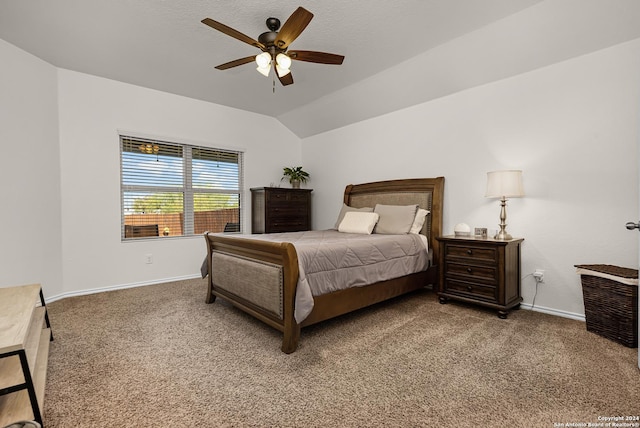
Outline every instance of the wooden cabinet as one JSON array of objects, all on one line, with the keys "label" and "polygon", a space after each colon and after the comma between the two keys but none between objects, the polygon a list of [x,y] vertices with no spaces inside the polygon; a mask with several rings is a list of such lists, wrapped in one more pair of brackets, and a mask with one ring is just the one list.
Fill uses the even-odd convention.
[{"label": "wooden cabinet", "polygon": [[269,233],[311,230],[311,195],[312,189],[299,189],[267,187],[251,188],[252,202],[252,233]]},{"label": "wooden cabinet", "polygon": [[439,287],[438,295],[441,303],[446,303],[450,299],[474,303],[498,310],[498,316],[505,319],[511,309],[518,306],[522,300],[520,289],[521,278],[520,251],[522,239],[500,240],[489,238],[464,238],[449,236],[437,238],[440,243],[440,257],[441,263]]},{"label": "wooden cabinet", "polygon": [[19,421],[34,420],[42,424],[42,416],[49,345],[52,338],[48,316],[40,284],[15,287],[0,288],[0,428]]}]

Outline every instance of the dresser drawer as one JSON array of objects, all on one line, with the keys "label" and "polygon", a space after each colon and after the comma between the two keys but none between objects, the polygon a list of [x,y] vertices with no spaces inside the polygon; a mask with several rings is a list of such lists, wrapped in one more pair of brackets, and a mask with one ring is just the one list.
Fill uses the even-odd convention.
[{"label": "dresser drawer", "polygon": [[486,281],[494,284],[497,280],[497,272],[495,266],[481,266],[462,263],[450,262],[445,260],[445,276],[458,276],[472,281],[475,280]]},{"label": "dresser drawer", "polygon": [[310,194],[306,192],[294,192],[288,194],[289,199],[289,202],[293,203],[297,203],[306,205],[309,202]]},{"label": "dresser drawer", "polygon": [[306,192],[294,192],[282,190],[282,191],[275,190],[273,191],[267,192],[266,197],[268,202],[270,206],[274,207],[279,206],[293,206],[295,205],[305,207],[307,206],[309,199],[309,194]]},{"label": "dresser drawer", "polygon": [[271,190],[267,192],[266,192],[265,196],[266,200],[270,203],[285,202],[288,200],[288,195],[289,193],[283,190]]},{"label": "dresser drawer", "polygon": [[270,218],[285,217],[306,217],[307,215],[308,209],[307,205],[278,204],[270,208],[269,214]]},{"label": "dresser drawer", "polygon": [[445,259],[454,258],[459,258],[472,259],[475,261],[480,261],[490,263],[495,263],[497,260],[497,252],[495,247],[488,247],[469,245],[448,244],[445,245]]},{"label": "dresser drawer", "polygon": [[497,292],[497,288],[493,286],[464,281],[453,279],[445,279],[444,284],[444,292],[447,293],[475,299],[479,299],[491,302],[496,302],[498,299]]},{"label": "dresser drawer", "polygon": [[286,219],[274,219],[269,225],[269,232],[272,233],[287,232],[302,231],[309,230],[309,225],[305,220],[301,219],[292,219],[294,220]]}]

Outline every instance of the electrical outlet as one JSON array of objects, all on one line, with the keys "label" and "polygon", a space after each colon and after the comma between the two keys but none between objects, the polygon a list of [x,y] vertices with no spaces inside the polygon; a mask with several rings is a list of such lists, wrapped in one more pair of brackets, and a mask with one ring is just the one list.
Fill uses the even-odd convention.
[{"label": "electrical outlet", "polygon": [[146,254],[145,256],[145,260],[146,264],[152,264],[153,262],[153,255],[151,254]]},{"label": "electrical outlet", "polygon": [[540,269],[536,269],[536,270],[533,274],[534,279],[535,277],[536,282],[540,282],[538,283],[544,282],[544,270]]}]

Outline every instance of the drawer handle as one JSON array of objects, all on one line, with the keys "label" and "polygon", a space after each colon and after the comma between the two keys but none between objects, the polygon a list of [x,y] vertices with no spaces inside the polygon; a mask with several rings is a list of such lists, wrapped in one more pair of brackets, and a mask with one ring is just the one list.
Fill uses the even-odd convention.
[{"label": "drawer handle", "polygon": [[467,252],[468,255],[472,255],[473,251],[470,249],[468,249]]}]

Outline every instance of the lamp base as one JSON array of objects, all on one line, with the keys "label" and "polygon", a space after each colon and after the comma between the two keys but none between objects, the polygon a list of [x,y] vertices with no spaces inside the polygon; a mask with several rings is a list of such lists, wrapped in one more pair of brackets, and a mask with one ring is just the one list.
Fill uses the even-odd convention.
[{"label": "lamp base", "polygon": [[506,232],[506,225],[507,227],[506,220],[507,217],[506,212],[506,198],[502,196],[501,202],[501,206],[500,219],[501,221],[499,225],[500,229],[494,237],[494,239],[499,240],[508,240],[512,239],[512,236]]},{"label": "lamp base", "polygon": [[500,230],[494,237],[494,239],[499,240],[511,240],[512,238],[512,236],[504,230]]}]

